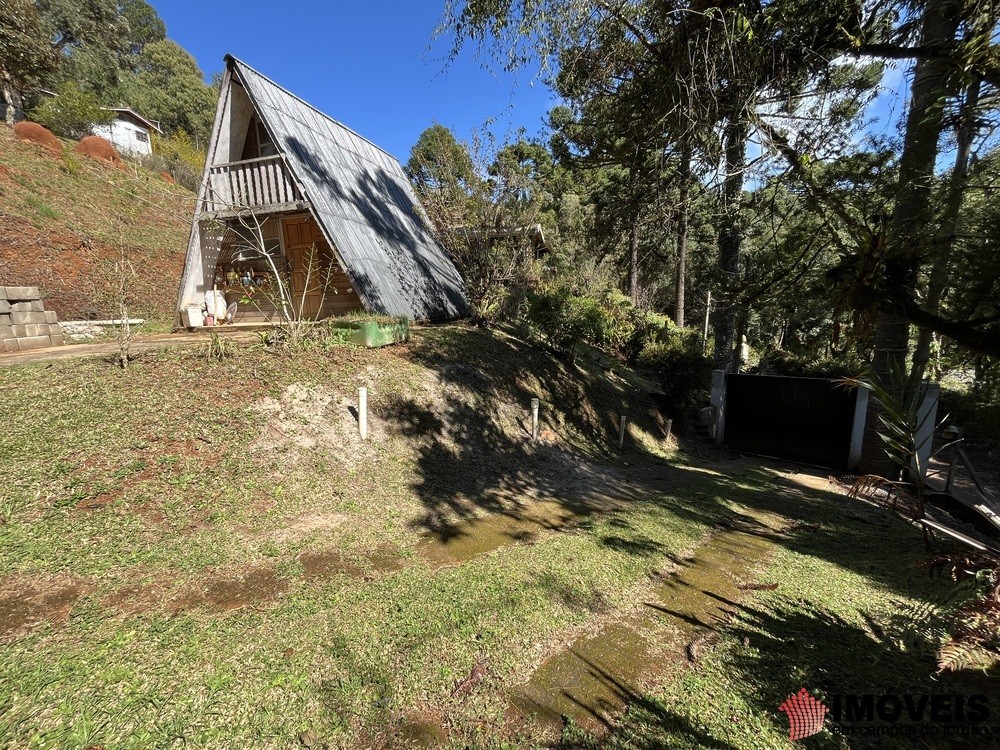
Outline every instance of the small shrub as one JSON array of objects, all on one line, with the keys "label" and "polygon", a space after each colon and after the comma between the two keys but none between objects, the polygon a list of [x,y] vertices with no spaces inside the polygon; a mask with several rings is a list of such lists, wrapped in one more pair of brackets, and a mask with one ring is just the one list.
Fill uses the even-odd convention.
[{"label": "small shrub", "polygon": [[567,285],[550,284],[525,290],[521,319],[529,324],[533,334],[540,336],[556,349],[566,354],[572,360],[580,343],[584,342],[634,363],[640,352],[648,345],[662,343],[679,346],[678,342],[691,340],[691,351],[700,350],[700,338],[696,331],[681,330],[666,316],[637,308],[627,296],[617,290],[602,292],[599,298],[584,295]]},{"label": "small shrub", "polygon": [[988,553],[961,551],[942,553],[923,564],[933,572],[938,570],[949,575],[955,586],[942,601],[929,603],[913,614],[913,630],[932,644],[935,648],[938,673],[973,669],[988,670],[1000,664],[1000,560]]},{"label": "small shrub", "polygon": [[266,348],[272,349],[284,346],[287,342],[288,337],[285,331],[279,326],[276,325],[268,330],[258,332],[257,334],[261,344]]},{"label": "small shrub", "polygon": [[197,192],[204,167],[206,156],[205,152],[196,146],[189,135],[181,130],[168,135],[152,134],[152,142],[153,154],[138,156],[136,160],[141,166],[158,173],[167,172],[175,183],[179,184],[193,192]]},{"label": "small shrub", "polygon": [[81,171],[83,165],[81,159],[73,152],[67,151],[62,155],[63,161],[61,168],[66,174],[75,175]]},{"label": "small shrub", "polygon": [[231,343],[226,341],[218,332],[211,332],[208,344],[207,360],[213,360],[222,361],[230,355],[231,351]]},{"label": "small shrub", "polygon": [[675,328],[667,340],[650,343],[643,348],[637,359],[637,366],[656,374],[659,379],[666,397],[666,404],[671,413],[679,417],[684,410],[706,401],[711,380],[712,361],[701,354],[701,343],[697,330]]},{"label": "small shrub", "polygon": [[527,319],[553,347],[566,355],[571,362],[575,360],[576,352],[579,345],[585,341],[600,342],[606,323],[606,313],[597,301],[589,298],[574,296],[569,289],[552,287],[542,289],[530,295],[527,307]]},{"label": "small shrub", "polygon": [[54,219],[60,216],[59,212],[54,209],[46,203],[34,197],[29,197],[28,201],[31,206],[36,209],[39,215],[45,218],[50,218]]},{"label": "small shrub", "polygon": [[628,297],[618,290],[612,290],[605,295],[603,308],[605,312],[601,327],[599,345],[613,353],[626,354],[627,345],[635,335],[641,311],[636,308]]},{"label": "small shrub", "polygon": [[313,332],[313,338],[318,347],[324,349],[328,349],[347,346],[349,347],[354,345],[352,341],[353,329],[336,326],[333,321],[328,321],[316,326]]},{"label": "small shrub", "polygon": [[630,362],[634,362],[644,348],[648,345],[655,343],[665,343],[669,341],[671,336],[678,328],[668,316],[649,311],[633,308],[632,315],[633,329],[632,334],[624,346],[623,353]]}]

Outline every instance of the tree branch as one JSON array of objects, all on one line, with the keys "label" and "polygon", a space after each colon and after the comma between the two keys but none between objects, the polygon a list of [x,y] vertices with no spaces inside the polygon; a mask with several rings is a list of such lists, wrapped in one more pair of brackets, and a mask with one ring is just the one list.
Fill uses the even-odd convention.
[{"label": "tree branch", "polygon": [[[968,60],[963,60],[958,56],[959,51],[952,46],[903,46],[888,44],[868,44],[845,51],[849,54],[856,56],[866,56],[897,60],[924,59],[932,59],[950,62],[957,68],[968,64]],[[996,87],[1000,87],[1000,69],[986,61],[982,61],[971,66],[972,71],[985,82]]]},{"label": "tree branch", "polygon": [[948,319],[920,307],[911,297],[905,296],[899,302],[899,309],[910,323],[927,328],[950,338],[960,345],[975,352],[994,357],[1000,357],[1000,328],[988,330],[978,329],[966,323]]},{"label": "tree branch", "polygon": [[[754,127],[765,137],[770,141],[775,148],[787,161],[791,169],[801,180],[815,206],[820,209],[824,206],[833,212],[858,237],[863,236],[865,229],[837,198],[817,185],[803,164],[803,155],[796,150],[782,133],[759,117],[754,120]],[[827,219],[823,217],[825,223],[829,223]]]}]

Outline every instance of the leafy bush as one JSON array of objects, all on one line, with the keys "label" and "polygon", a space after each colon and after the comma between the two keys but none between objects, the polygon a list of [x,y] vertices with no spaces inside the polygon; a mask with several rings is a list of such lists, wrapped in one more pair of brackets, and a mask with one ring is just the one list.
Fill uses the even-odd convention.
[{"label": "leafy bush", "polygon": [[82,170],[82,162],[79,156],[72,152],[68,151],[61,156],[63,161],[61,167],[64,172],[70,175],[76,175]]},{"label": "leafy bush", "polygon": [[923,604],[912,616],[912,629],[935,647],[938,672],[980,669],[985,671],[1000,665],[1000,562],[993,554],[964,551],[939,553],[923,565],[932,571],[940,571],[949,575],[955,586],[941,601]]},{"label": "leafy bush", "polygon": [[533,332],[573,359],[579,344],[584,342],[632,362],[636,361],[640,352],[650,345],[661,344],[698,353],[702,347],[698,331],[678,328],[668,316],[637,308],[627,296],[617,290],[605,291],[597,298],[581,294],[568,284],[548,284],[519,290],[519,315],[533,328]]},{"label": "leafy bush", "polygon": [[567,288],[543,288],[529,296],[527,311],[528,320],[553,347],[567,355],[570,361],[574,361],[579,344],[586,341],[598,344],[604,339],[609,317],[601,305],[595,300],[584,297],[576,297]]},{"label": "leafy bush", "polygon": [[81,89],[74,82],[66,82],[58,87],[57,96],[44,99],[31,113],[31,118],[59,136],[79,140],[90,133],[92,125],[107,123],[114,119],[114,113],[102,108],[96,96]]},{"label": "leafy bush", "polygon": [[798,355],[782,350],[772,350],[762,356],[758,365],[754,370],[755,374],[799,377],[840,378],[856,376],[869,369],[869,365],[852,355],[847,354],[829,358],[820,358]]},{"label": "leafy bush", "polygon": [[710,359],[702,355],[700,336],[696,330],[675,328],[665,335],[665,340],[648,343],[638,355],[637,366],[656,374],[660,381],[666,397],[666,405],[672,413],[679,416],[682,411],[707,400],[713,366]]},{"label": "leafy bush", "polygon": [[656,343],[667,343],[678,329],[675,323],[668,316],[653,312],[633,307],[632,312],[633,332],[623,349],[623,353],[629,361],[635,362],[639,355],[646,346]]},{"label": "leafy bush", "polygon": [[617,290],[612,290],[605,295],[603,302],[604,318],[600,333],[600,340],[595,343],[610,351],[617,353],[626,353],[627,344],[632,340],[635,335],[640,312],[632,303],[629,297]]},{"label": "leafy bush", "polygon": [[197,147],[189,135],[181,130],[172,134],[161,136],[154,133],[152,141],[153,153],[149,155],[143,155],[137,159],[141,165],[155,172],[168,172],[178,184],[192,191],[197,192],[204,168],[206,156],[205,152]]},{"label": "leafy bush", "polygon": [[1000,435],[1000,402],[986,398],[968,388],[957,388],[950,384],[943,384],[938,414],[947,414],[949,422],[963,427],[969,437],[994,437]]},{"label": "leafy bush", "polygon": [[36,209],[39,215],[45,218],[59,218],[60,214],[45,202],[33,197],[29,197],[27,202]]}]

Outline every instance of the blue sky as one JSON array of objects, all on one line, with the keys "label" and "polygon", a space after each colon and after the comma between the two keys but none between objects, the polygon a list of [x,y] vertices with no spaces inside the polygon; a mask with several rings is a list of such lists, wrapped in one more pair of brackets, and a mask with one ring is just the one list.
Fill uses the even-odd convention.
[{"label": "blue sky", "polygon": [[[294,93],[389,151],[404,163],[421,132],[436,121],[452,129],[461,140],[468,140],[474,130],[489,122],[491,131],[501,142],[522,127],[532,136],[543,130],[546,113],[557,100],[531,69],[511,75],[478,60],[470,49],[446,66],[450,40],[431,38],[443,12],[444,0],[389,0],[265,3],[260,0],[244,0],[240,3],[199,0],[151,0],[167,26],[168,35],[192,53],[207,76],[222,69],[222,55],[232,53]],[[893,135],[906,102],[908,63],[887,69],[880,95],[868,111],[869,133]]]},{"label": "blue sky", "polygon": [[239,3],[198,0],[151,0],[166,24],[168,36],[190,51],[208,77],[223,68],[223,54],[232,53],[305,100],[386,149],[405,163],[420,133],[436,121],[452,129],[460,139],[468,140],[473,130],[492,120],[491,131],[500,139],[523,126],[532,135],[542,129],[546,113],[554,102],[550,92],[528,70],[515,76],[488,70],[469,53],[446,68],[444,59],[450,48],[446,39],[432,44],[431,36],[444,8],[443,0],[365,0],[361,2],[267,2],[248,0]]}]

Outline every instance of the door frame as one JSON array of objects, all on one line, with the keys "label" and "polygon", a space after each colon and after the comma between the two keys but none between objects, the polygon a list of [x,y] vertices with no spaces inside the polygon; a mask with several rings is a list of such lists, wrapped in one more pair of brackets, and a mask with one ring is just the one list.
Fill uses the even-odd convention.
[{"label": "door frame", "polygon": [[[300,286],[296,287],[296,269],[298,257],[293,258],[290,252],[291,244],[287,241],[286,228],[289,223],[312,223],[314,242],[316,237],[320,237],[329,249],[328,261],[336,262],[336,257],[326,238],[321,226],[311,212],[281,217],[280,232],[283,252],[288,263],[289,283],[289,292],[292,298],[292,304],[293,310],[298,311],[298,306],[303,290]],[[323,311],[323,291],[317,288],[312,294],[307,291],[302,313],[304,319],[317,320]],[[324,272],[320,264],[320,275]],[[304,245],[294,247],[309,247]]]}]

